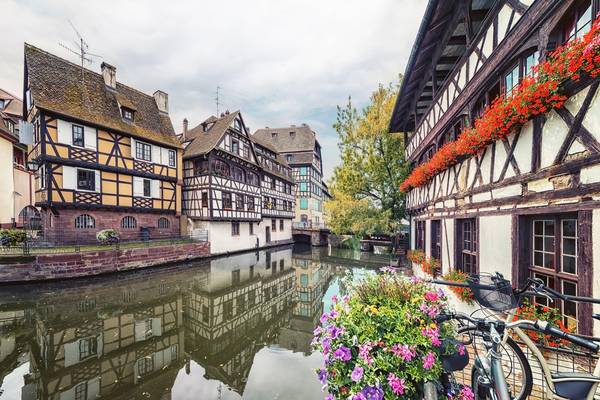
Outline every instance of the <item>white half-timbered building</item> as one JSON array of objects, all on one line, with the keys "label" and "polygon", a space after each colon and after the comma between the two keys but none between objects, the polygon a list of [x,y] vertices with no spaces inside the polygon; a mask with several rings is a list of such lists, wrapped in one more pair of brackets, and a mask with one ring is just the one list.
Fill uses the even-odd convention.
[{"label": "white half-timbered building", "polygon": [[[462,161],[438,175],[429,184],[408,191],[406,203],[411,225],[411,249],[422,249],[427,255],[440,259],[443,273],[456,268],[469,273],[500,272],[519,286],[530,276],[541,278],[550,286],[566,294],[600,297],[595,268],[600,258],[600,97],[598,78],[582,77],[581,81],[565,88],[568,99],[562,108],[537,117],[502,141],[491,144],[476,156]],[[453,140],[464,127],[469,126],[497,96],[506,96],[550,51],[568,41],[583,36],[591,27],[593,18],[600,10],[598,0],[462,0],[452,1],[430,0],[409,60],[390,125],[392,132],[405,132],[407,158],[416,166],[427,161],[444,144]],[[600,326],[593,327],[591,305],[557,301],[565,324],[583,334],[600,334]]]},{"label": "white half-timbered building", "polygon": [[[184,123],[184,131],[181,137],[184,148],[184,170],[183,209],[187,217],[188,229],[192,235],[208,234],[212,253],[223,253],[286,243],[291,241],[291,228],[287,236],[275,235],[276,229],[272,229],[272,218],[263,218],[263,195],[261,185],[262,168],[240,111],[231,113],[227,112],[217,118],[212,116],[191,130],[187,130],[187,119]],[[278,222],[276,228],[280,226]]]}]

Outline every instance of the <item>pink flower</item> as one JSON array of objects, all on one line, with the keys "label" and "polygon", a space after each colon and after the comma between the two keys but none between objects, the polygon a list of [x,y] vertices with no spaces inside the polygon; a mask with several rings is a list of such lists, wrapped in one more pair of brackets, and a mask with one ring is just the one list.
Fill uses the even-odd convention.
[{"label": "pink flower", "polygon": [[371,351],[372,347],[370,344],[364,344],[359,346],[359,356],[368,366],[372,365],[373,361],[373,359],[370,354],[370,349]]},{"label": "pink flower", "polygon": [[405,344],[400,346],[396,345],[392,346],[391,350],[396,356],[400,357],[405,361],[411,361],[416,355],[416,351],[412,348]]},{"label": "pink flower", "polygon": [[400,396],[404,394],[405,387],[404,380],[399,378],[394,374],[390,373],[387,378],[389,384],[392,390],[396,395]]},{"label": "pink flower", "polygon": [[431,369],[434,365],[436,361],[436,357],[434,353],[430,352],[423,358],[423,368],[426,369]]},{"label": "pink flower", "polygon": [[438,347],[442,344],[439,338],[439,329],[440,328],[437,327],[433,328],[427,328],[422,330],[422,334],[425,336],[429,337],[433,345]]},{"label": "pink flower", "polygon": [[358,382],[362,379],[364,371],[364,370],[362,367],[358,366],[356,366],[353,371],[352,370],[351,377],[352,381],[357,382]]},{"label": "pink flower", "polygon": [[439,295],[435,292],[426,292],[424,296],[427,301],[431,302],[435,302],[439,300]]},{"label": "pink flower", "polygon": [[458,352],[460,356],[461,354],[461,356],[465,354],[465,346],[461,343],[459,343],[458,346]]}]

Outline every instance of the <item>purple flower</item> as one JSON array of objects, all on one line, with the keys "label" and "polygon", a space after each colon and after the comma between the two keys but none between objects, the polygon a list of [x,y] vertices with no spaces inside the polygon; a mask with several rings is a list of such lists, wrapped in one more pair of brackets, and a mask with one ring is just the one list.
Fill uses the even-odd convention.
[{"label": "purple flower", "polygon": [[396,395],[400,396],[404,394],[405,386],[404,380],[399,378],[394,374],[390,373],[387,378],[389,384],[392,390]]},{"label": "purple flower", "polygon": [[341,346],[334,352],[333,356],[336,360],[337,359],[341,360],[345,362],[349,361],[352,357],[351,350],[345,346]]},{"label": "purple flower", "polygon": [[320,383],[324,385],[327,381],[327,373],[325,369],[319,369],[321,370],[317,370],[317,376]]},{"label": "purple flower", "polygon": [[429,352],[423,359],[423,368],[426,369],[430,369],[434,366],[436,359],[435,354],[431,352]]},{"label": "purple flower", "polygon": [[352,397],[352,400],[368,400],[362,392],[360,392],[356,394]]},{"label": "purple flower", "polygon": [[331,340],[328,338],[324,338],[321,343],[323,351],[324,354],[328,354],[330,352],[331,348]]},{"label": "purple flower", "polygon": [[380,271],[386,273],[391,273],[393,274],[397,272],[398,268],[397,268],[390,266],[385,266],[380,268]]},{"label": "purple flower", "polygon": [[326,396],[325,400],[335,400],[334,396],[330,394],[327,396]]},{"label": "purple flower", "polygon": [[339,315],[339,314],[336,310],[332,309],[329,314],[329,318],[332,319],[336,319]]},{"label": "purple flower", "polygon": [[361,392],[365,399],[370,400],[383,400],[384,398],[384,393],[381,387],[367,386],[361,391]]},{"label": "purple flower", "polygon": [[326,323],[328,318],[328,314],[327,313],[323,313],[321,317],[320,318],[320,322],[322,325]]},{"label": "purple flower", "polygon": [[364,369],[363,368],[359,366],[355,366],[355,367],[351,374],[351,378],[354,382],[358,382],[362,379],[364,371]]},{"label": "purple flower", "polygon": [[327,331],[331,338],[332,339],[337,339],[341,334],[345,332],[344,328],[338,328],[338,327],[334,325],[330,325],[329,327],[328,325]]}]

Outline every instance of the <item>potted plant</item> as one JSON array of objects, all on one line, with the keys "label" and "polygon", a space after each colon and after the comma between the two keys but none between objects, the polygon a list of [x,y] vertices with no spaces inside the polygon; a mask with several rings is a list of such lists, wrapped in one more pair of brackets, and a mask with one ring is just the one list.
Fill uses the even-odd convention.
[{"label": "potted plant", "polygon": [[120,236],[119,232],[114,229],[105,229],[98,232],[97,231],[96,237],[99,242],[103,245],[109,245],[118,243],[120,240]]}]

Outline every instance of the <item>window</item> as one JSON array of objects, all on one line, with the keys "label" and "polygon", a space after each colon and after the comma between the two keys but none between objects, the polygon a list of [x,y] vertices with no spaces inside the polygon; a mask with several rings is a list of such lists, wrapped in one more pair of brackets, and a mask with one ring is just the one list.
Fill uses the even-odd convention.
[{"label": "window", "polygon": [[249,225],[249,235],[254,235],[254,226],[252,222],[250,222]]},{"label": "window", "polygon": [[272,132],[271,134],[272,138],[277,138],[277,132]]},{"label": "window", "polygon": [[425,251],[425,237],[426,225],[426,221],[422,220],[417,220],[419,221],[415,221],[415,249],[419,249],[420,250]]},{"label": "window", "polygon": [[209,310],[208,306],[204,305],[202,307],[202,320],[204,323],[208,323],[209,321]]},{"label": "window", "polygon": [[142,377],[150,373],[154,370],[154,358],[152,357],[145,357],[138,360],[137,363],[138,374]]},{"label": "window", "polygon": [[257,174],[249,171],[248,173],[247,171],[247,182],[249,185],[258,186],[259,186],[259,179]]},{"label": "window", "polygon": [[504,87],[506,96],[510,96],[514,88],[518,85],[519,81],[519,66],[517,63],[504,77]]},{"label": "window", "polygon": [[302,192],[308,192],[308,182],[300,182],[299,187],[299,191]]},{"label": "window", "polygon": [[240,232],[240,227],[239,222],[232,222],[231,224],[232,236],[239,236]]},{"label": "window", "polygon": [[276,232],[277,225],[277,221],[274,219],[272,219],[271,222],[271,228],[272,232]]},{"label": "window", "polygon": [[232,284],[239,284],[240,282],[240,276],[241,274],[239,269],[232,271]]},{"label": "window", "polygon": [[460,219],[456,221],[457,245],[457,258],[456,263],[457,269],[468,274],[476,274],[478,270],[477,256],[478,250],[478,240],[477,223],[476,219]]},{"label": "window", "polygon": [[[581,295],[579,285],[579,276],[583,274],[578,265],[578,253],[579,237],[577,216],[573,214],[560,214],[534,217],[531,221],[532,236],[529,272],[530,277],[541,279],[547,286],[564,294],[571,295]],[[535,297],[535,303],[544,306],[556,307],[561,311],[562,321],[566,327],[575,332],[578,332],[578,305],[570,301],[551,301],[545,297]]]},{"label": "window", "polygon": [[285,265],[285,260],[283,259],[281,259],[279,263],[280,271],[282,271],[284,269]]},{"label": "window", "polygon": [[300,176],[308,176],[308,167],[300,167],[299,172]]},{"label": "window", "polygon": [[237,155],[239,154],[239,142],[236,140],[232,140],[231,145],[231,149],[232,153],[233,153]]},{"label": "window", "polygon": [[97,337],[89,337],[85,338],[79,340],[79,361],[83,360],[91,356],[97,355]]},{"label": "window", "polygon": [[284,220],[280,220],[279,226],[279,230],[282,231],[284,230]]},{"label": "window", "polygon": [[25,157],[24,152],[20,149],[16,147],[13,147],[13,161],[16,165],[25,166]]},{"label": "window", "polygon": [[162,217],[158,219],[158,224],[157,224],[159,229],[168,229],[170,226],[170,222],[167,218],[163,217]]},{"label": "window", "polygon": [[78,215],[75,219],[74,225],[76,229],[90,229],[95,228],[95,219],[91,216],[87,214]]},{"label": "window", "polygon": [[168,162],[169,166],[174,167],[176,166],[176,151],[174,150],[168,150]]},{"label": "window", "polygon": [[592,23],[592,2],[588,0],[580,3],[576,9],[575,9],[570,17],[565,30],[565,43],[573,39],[584,37],[583,36],[591,29]]},{"label": "window", "polygon": [[293,155],[289,154],[287,155],[286,156],[286,160],[289,164],[290,161],[291,163],[293,159]]},{"label": "window", "polygon": [[0,110],[1,110],[5,108],[5,105],[6,101],[4,99],[0,99]]},{"label": "window", "polygon": [[229,165],[225,162],[221,160],[212,160],[212,169],[215,173],[216,174],[225,177],[229,177],[230,175],[230,169]]},{"label": "window", "polygon": [[306,198],[301,198],[300,201],[300,209],[305,210],[309,209],[308,208],[308,199]]},{"label": "window", "polygon": [[202,192],[201,198],[202,206],[203,207],[208,207],[208,193],[206,192]]},{"label": "window", "polygon": [[193,165],[194,175],[200,175],[208,173],[209,169],[208,161],[206,160],[194,160]]},{"label": "window", "polygon": [[276,190],[277,181],[276,179],[272,179],[271,181],[270,188],[274,190],[275,188]]},{"label": "window", "polygon": [[75,387],[74,398],[76,400],[87,400],[88,396],[88,388],[87,381],[80,383]]},{"label": "window", "polygon": [[438,260],[441,260],[441,220],[431,220],[431,245],[430,252],[432,257]]},{"label": "window", "polygon": [[151,197],[151,180],[147,179],[143,179],[143,196],[146,197]]},{"label": "window", "polygon": [[135,142],[136,159],[147,161],[149,162],[152,161],[151,152],[151,145],[142,142],[136,141]]},{"label": "window", "polygon": [[232,178],[236,181],[244,183],[245,181],[245,176],[244,172],[241,168],[234,166],[232,168]]},{"label": "window", "polygon": [[244,210],[244,195],[242,194],[236,194],[236,209],[239,210]]},{"label": "window", "polygon": [[133,121],[134,117],[134,113],[132,110],[125,107],[122,107],[122,117],[127,120],[129,121]]},{"label": "window", "polygon": [[248,146],[244,144],[242,147],[242,156],[245,158],[249,158],[249,148]]},{"label": "window", "polygon": [[225,302],[223,306],[223,319],[226,321],[232,318],[233,316],[233,300],[229,300]]},{"label": "window", "polygon": [[255,201],[253,196],[247,196],[247,200],[246,198],[247,204],[247,210],[250,211],[254,211],[255,209]]},{"label": "window", "polygon": [[95,171],[81,169],[77,169],[77,189],[80,190],[95,191],[96,188],[95,183]]},{"label": "window", "polygon": [[15,126],[13,121],[7,119],[6,121],[5,119],[6,126],[7,124],[8,129],[11,133],[15,133]]},{"label": "window", "polygon": [[222,192],[222,205],[224,209],[231,209],[232,207],[232,200],[231,193],[226,192]]},{"label": "window", "polygon": [[533,73],[533,67],[538,64],[539,60],[539,52],[535,51],[524,58],[523,64],[524,72],[524,76],[531,76]]},{"label": "window", "polygon": [[132,216],[126,216],[122,218],[121,223],[121,228],[126,229],[134,229],[137,227],[137,223],[136,219]]}]

